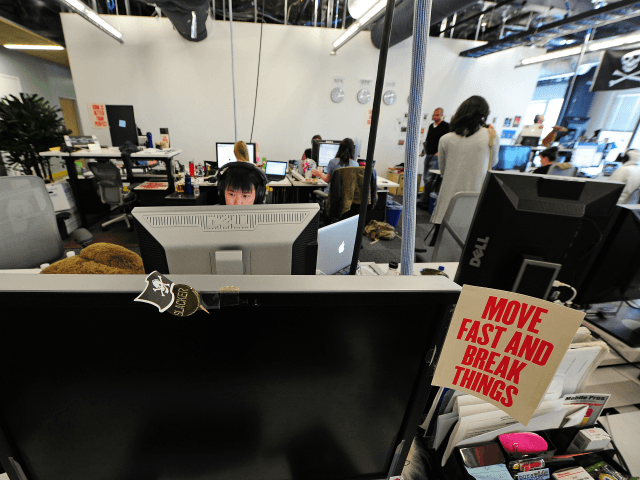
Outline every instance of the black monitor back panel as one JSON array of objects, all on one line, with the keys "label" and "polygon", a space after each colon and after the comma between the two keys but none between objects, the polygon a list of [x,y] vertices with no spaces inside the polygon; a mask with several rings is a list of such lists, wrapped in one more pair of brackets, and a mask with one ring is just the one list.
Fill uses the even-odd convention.
[{"label": "black monitor back panel", "polygon": [[106,112],[110,130],[112,146],[117,147],[122,146],[127,140],[134,145],[138,145],[138,141],[137,128],[135,120],[133,107],[129,105],[106,105]]}]

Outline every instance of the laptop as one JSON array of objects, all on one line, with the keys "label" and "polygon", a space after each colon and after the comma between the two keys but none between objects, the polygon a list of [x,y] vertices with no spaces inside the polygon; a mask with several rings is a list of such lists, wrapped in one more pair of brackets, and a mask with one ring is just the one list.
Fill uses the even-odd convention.
[{"label": "laptop", "polygon": [[339,222],[331,224],[318,230],[318,252],[316,269],[327,275],[333,275],[351,264],[358,225],[359,215],[355,215]]},{"label": "laptop", "polygon": [[267,161],[265,173],[269,181],[278,181],[282,180],[286,177],[288,162],[272,161]]}]

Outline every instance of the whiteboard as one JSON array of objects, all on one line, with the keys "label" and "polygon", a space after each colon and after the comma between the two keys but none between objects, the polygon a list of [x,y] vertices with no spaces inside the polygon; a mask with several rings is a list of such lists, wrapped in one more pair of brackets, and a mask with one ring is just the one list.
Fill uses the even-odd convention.
[{"label": "whiteboard", "polygon": [[22,91],[20,80],[18,77],[0,74],[0,98],[10,95],[14,95],[19,98],[19,95]]}]

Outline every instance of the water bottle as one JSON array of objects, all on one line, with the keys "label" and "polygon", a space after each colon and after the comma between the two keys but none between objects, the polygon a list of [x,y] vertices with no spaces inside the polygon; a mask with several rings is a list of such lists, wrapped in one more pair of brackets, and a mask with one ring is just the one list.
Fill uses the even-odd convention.
[{"label": "water bottle", "polygon": [[193,190],[191,180],[191,176],[188,174],[186,174],[185,177],[185,193],[190,195],[193,194]]},{"label": "water bottle", "polygon": [[396,262],[389,262],[389,266],[386,275],[391,276],[395,276],[399,275],[398,268],[398,263]]},{"label": "water bottle", "polygon": [[147,132],[146,134],[147,138],[147,148],[153,148],[152,136],[151,132]]},{"label": "water bottle", "polygon": [[193,161],[190,161],[189,164],[189,173],[191,177],[194,177],[195,175],[195,166]]}]

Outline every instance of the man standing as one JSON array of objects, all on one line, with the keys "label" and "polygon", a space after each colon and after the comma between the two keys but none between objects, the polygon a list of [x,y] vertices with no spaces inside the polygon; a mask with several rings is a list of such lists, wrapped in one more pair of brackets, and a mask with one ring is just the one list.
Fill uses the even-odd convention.
[{"label": "man standing", "polygon": [[433,122],[429,127],[424,145],[423,151],[420,156],[426,155],[424,163],[423,179],[424,181],[424,190],[417,203],[418,207],[425,210],[429,208],[430,195],[434,188],[436,179],[436,174],[429,173],[429,170],[437,168],[438,145],[441,137],[448,133],[450,129],[449,123],[443,121],[443,108],[436,108],[433,113],[432,118]]}]

